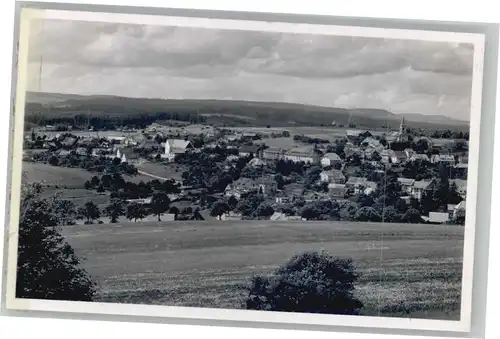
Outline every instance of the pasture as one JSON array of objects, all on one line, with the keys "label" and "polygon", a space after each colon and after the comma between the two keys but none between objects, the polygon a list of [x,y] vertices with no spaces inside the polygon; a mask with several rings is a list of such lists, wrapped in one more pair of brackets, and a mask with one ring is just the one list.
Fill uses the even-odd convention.
[{"label": "pasture", "polygon": [[[85,181],[90,180],[94,176],[101,176],[103,173],[90,172],[81,168],[73,168],[54,166],[47,164],[36,162],[30,162],[24,161],[22,167],[22,171],[27,173],[26,174],[28,182],[38,182],[47,187],[74,189],[83,189]],[[124,180],[138,183],[141,181],[147,182],[155,179],[146,175],[138,174],[136,175],[123,175]],[[181,176],[182,172],[178,174]]]},{"label": "pasture", "polygon": [[39,182],[46,186],[57,186],[61,188],[65,187],[70,188],[83,188],[85,181],[90,180],[95,174],[80,168],[72,168],[53,166],[48,164],[33,162],[23,162],[21,171],[26,172],[27,178],[29,182]]},{"label": "pasture", "polygon": [[353,258],[361,276],[356,286],[356,294],[364,302],[363,314],[370,315],[451,319],[458,319],[460,311],[460,299],[463,243],[463,228],[454,226],[336,222],[207,221],[201,222],[147,222],[63,227],[63,234],[84,262],[84,266],[98,284],[98,301],[220,308],[243,308],[247,294],[246,287],[254,274],[268,274],[295,254],[307,250],[325,250],[334,255]]}]

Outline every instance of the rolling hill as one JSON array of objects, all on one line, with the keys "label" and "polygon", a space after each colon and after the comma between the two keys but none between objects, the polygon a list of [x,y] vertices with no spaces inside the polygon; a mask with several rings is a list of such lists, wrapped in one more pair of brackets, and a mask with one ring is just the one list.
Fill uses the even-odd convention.
[{"label": "rolling hill", "polygon": [[347,125],[349,121],[359,127],[372,128],[380,128],[386,124],[393,128],[398,126],[403,115],[415,128],[439,128],[468,129],[469,123],[440,115],[407,114],[399,115],[380,109],[350,109],[278,102],[265,102],[220,100],[135,98],[101,95],[83,95],[33,92],[28,92],[26,96],[26,115],[41,114],[53,117],[70,117],[89,113],[93,116],[122,117],[128,117],[141,114],[152,115],[162,112],[174,112],[178,113],[203,114],[207,116],[209,123],[230,125],[283,126],[331,125],[333,120],[338,124]]}]

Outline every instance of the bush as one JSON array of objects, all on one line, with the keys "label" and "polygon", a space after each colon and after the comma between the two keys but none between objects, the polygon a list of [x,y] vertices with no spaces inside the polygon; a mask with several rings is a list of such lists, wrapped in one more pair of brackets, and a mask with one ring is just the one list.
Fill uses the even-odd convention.
[{"label": "bush", "polygon": [[343,259],[335,258],[323,252],[306,252],[294,257],[278,269],[270,276],[257,276],[253,278],[246,303],[246,309],[276,311],[358,315],[363,304],[353,296],[354,284],[358,277],[351,259]]}]

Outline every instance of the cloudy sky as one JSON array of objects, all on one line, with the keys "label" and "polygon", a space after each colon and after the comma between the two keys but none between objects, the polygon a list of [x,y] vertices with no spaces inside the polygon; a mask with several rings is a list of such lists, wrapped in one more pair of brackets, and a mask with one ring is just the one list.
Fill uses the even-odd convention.
[{"label": "cloudy sky", "polygon": [[[29,60],[31,77],[40,77],[39,63],[42,59],[41,91],[80,94],[109,94],[134,97],[224,99],[289,102],[350,108],[379,108],[398,113],[442,114],[456,119],[469,120],[470,100],[472,81],[473,45],[435,42],[281,33],[238,31],[177,27],[144,26],[106,23],[45,20],[44,29],[32,32]],[[29,90],[40,90],[38,81],[32,81]]]}]

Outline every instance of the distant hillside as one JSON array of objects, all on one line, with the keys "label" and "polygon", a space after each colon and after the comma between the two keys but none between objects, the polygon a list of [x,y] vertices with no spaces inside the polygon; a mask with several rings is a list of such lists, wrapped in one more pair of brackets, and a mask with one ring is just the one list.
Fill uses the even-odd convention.
[{"label": "distant hillside", "polygon": [[[369,128],[382,128],[387,124],[391,128],[396,128],[399,124],[402,116],[380,109],[349,109],[288,103],[220,100],[207,100],[187,99],[183,100],[167,99],[132,98],[126,97],[99,95],[72,95],[53,93],[28,92],[26,98],[27,103],[26,116],[37,114],[56,118],[90,114],[96,117],[109,117],[122,118],[140,115],[153,115],[164,112],[183,114],[197,114],[204,115],[209,123],[215,124],[239,126],[284,126],[331,125],[334,120],[338,124],[348,125],[349,121],[358,127]],[[405,114],[404,116],[413,127],[420,128],[468,128],[468,123],[443,116],[432,116],[417,114]]]},{"label": "distant hillside", "polygon": [[460,120],[453,119],[446,116],[440,115],[427,115],[415,113],[409,113],[402,115],[399,116],[404,116],[408,121],[420,122],[424,122],[440,124],[461,125],[469,125],[469,122]]}]

